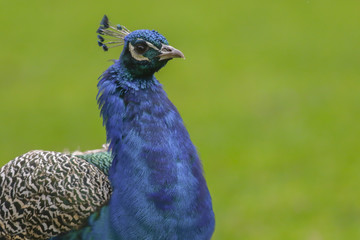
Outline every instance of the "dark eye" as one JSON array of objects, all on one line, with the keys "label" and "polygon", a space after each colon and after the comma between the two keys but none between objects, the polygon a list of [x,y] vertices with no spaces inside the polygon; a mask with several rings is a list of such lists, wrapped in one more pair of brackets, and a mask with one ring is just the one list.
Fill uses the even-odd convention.
[{"label": "dark eye", "polygon": [[135,44],[134,48],[136,52],[136,53],[141,54],[145,53],[149,48],[147,44],[144,42],[139,43]]}]

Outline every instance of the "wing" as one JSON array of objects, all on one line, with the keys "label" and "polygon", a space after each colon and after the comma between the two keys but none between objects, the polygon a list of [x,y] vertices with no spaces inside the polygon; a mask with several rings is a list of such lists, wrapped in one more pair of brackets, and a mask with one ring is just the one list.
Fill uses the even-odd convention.
[{"label": "wing", "polygon": [[107,176],[97,167],[83,159],[75,156],[56,152],[40,151],[32,151],[16,158],[1,168],[0,173],[0,239],[47,239],[53,236],[75,229],[79,229],[86,221],[90,214],[95,212],[109,200],[111,193],[111,186]]}]

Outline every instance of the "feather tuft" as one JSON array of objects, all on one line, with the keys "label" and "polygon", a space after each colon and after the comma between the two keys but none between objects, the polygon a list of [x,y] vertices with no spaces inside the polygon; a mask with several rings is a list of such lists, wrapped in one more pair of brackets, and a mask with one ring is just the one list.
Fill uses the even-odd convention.
[{"label": "feather tuft", "polygon": [[100,35],[97,36],[100,42],[104,42],[106,40]]},{"label": "feather tuft", "polygon": [[100,23],[100,25],[102,25],[105,29],[108,28],[109,28],[109,21],[107,15],[104,15]]},{"label": "feather tuft", "polygon": [[[127,28],[118,24],[116,26],[112,26],[107,16],[105,14],[100,23],[100,25],[96,32],[101,35],[97,35],[98,41],[98,45],[103,48],[104,51],[108,51],[109,48],[120,46],[124,44],[124,40],[126,36],[130,33],[132,32],[127,29]],[[109,44],[116,44],[111,46],[106,46]],[[109,41],[105,43],[102,43],[106,40],[110,40]],[[110,39],[105,38],[110,37]]]}]

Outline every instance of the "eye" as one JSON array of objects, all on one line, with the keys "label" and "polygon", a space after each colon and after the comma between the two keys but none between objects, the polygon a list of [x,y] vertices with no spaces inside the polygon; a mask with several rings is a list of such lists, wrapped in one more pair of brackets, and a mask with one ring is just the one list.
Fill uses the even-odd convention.
[{"label": "eye", "polygon": [[142,54],[146,52],[149,48],[149,46],[144,42],[139,42],[141,43],[137,43],[134,45],[134,49],[137,54]]}]

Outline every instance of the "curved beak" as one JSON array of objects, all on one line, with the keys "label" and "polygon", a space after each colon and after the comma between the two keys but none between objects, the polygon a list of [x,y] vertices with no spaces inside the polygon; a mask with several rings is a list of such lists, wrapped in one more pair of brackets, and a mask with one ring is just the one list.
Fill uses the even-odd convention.
[{"label": "curved beak", "polygon": [[160,57],[160,61],[161,60],[176,58],[185,58],[184,54],[179,50],[171,46],[167,45],[162,45],[160,52],[161,52],[160,55],[157,55]]}]

